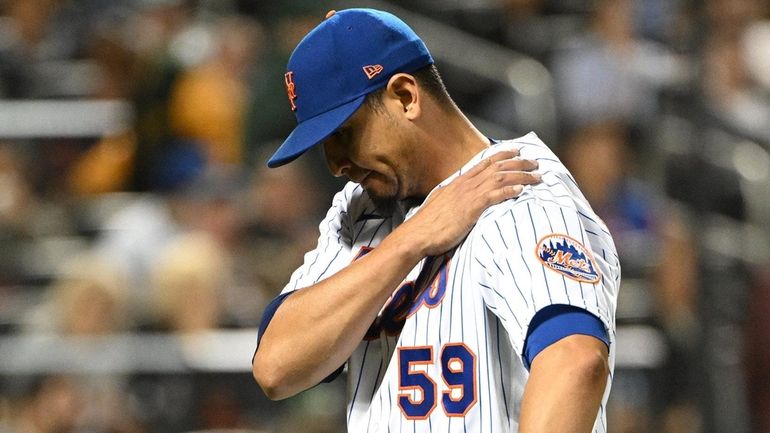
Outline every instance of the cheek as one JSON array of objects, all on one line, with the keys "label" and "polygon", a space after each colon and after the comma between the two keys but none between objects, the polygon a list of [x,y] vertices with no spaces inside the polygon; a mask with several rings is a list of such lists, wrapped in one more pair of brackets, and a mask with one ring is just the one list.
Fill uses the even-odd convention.
[{"label": "cheek", "polygon": [[354,149],[354,157],[363,169],[373,171],[366,186],[374,192],[384,196],[404,198],[408,189],[403,181],[412,177],[411,171],[414,166],[410,160],[412,153],[407,145],[410,141],[404,136],[400,125],[393,119],[384,114],[367,124],[356,142],[362,146]]},{"label": "cheek", "polygon": [[392,174],[394,181],[399,187],[399,194],[401,199],[413,196],[419,193],[419,186],[426,170],[425,161],[421,161],[414,153],[410,152],[406,149],[401,149],[397,159],[392,166]]},{"label": "cheek", "polygon": [[394,196],[398,194],[399,186],[397,178],[391,175],[380,173],[382,172],[372,172],[365,181],[365,186],[367,190],[377,193],[380,196]]}]

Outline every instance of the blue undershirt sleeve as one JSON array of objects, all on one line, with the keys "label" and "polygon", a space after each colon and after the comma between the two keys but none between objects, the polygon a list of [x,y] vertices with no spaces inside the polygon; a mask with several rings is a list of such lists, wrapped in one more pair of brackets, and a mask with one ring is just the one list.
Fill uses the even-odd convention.
[{"label": "blue undershirt sleeve", "polygon": [[281,294],[270,302],[266,308],[263,314],[258,331],[257,348],[261,342],[262,337],[270,322],[274,316],[277,310],[282,304],[288,296],[294,292],[287,292],[282,294]]},{"label": "blue undershirt sleeve", "polygon": [[[258,348],[264,333],[275,314],[278,309],[286,299],[290,295],[295,292],[287,292],[280,295],[270,302],[266,308],[263,314],[258,331],[257,344],[257,348]],[[321,382],[328,383],[335,379],[343,372],[344,364]],[[252,356],[252,365],[254,360]]]},{"label": "blue undershirt sleeve", "polygon": [[537,312],[530,323],[528,334],[525,342],[522,356],[525,366],[529,370],[534,359],[540,352],[552,344],[570,335],[579,334],[592,336],[602,341],[609,347],[609,338],[603,322],[593,314],[583,309],[569,305],[556,304],[548,306]]}]

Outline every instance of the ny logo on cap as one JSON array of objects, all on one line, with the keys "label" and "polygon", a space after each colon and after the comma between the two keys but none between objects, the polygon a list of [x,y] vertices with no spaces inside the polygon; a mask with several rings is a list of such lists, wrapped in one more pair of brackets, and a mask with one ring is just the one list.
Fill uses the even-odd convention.
[{"label": "ny logo on cap", "polygon": [[285,82],[287,93],[288,98],[290,102],[292,111],[296,111],[297,107],[294,101],[297,97],[295,90],[295,85],[293,81],[293,72],[290,71],[285,74]]},{"label": "ny logo on cap", "polygon": [[363,70],[369,80],[370,80],[383,71],[383,66],[379,65],[368,65],[363,67]]}]

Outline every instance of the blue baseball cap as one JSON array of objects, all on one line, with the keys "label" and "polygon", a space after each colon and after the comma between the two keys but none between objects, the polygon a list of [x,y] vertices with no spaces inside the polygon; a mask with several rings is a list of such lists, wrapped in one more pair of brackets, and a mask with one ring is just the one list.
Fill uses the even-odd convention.
[{"label": "blue baseball cap", "polygon": [[329,12],[325,20],[303,38],[291,55],[285,76],[285,83],[290,104],[299,123],[267,163],[270,168],[278,167],[292,161],[333,133],[361,106],[367,94],[385,86],[393,75],[400,72],[411,73],[431,64],[433,60],[425,45],[412,29],[393,14],[377,10],[360,8]]}]

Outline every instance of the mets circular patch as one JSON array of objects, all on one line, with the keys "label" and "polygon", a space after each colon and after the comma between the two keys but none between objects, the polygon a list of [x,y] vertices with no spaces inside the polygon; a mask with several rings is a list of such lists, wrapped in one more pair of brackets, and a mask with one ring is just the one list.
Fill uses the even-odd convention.
[{"label": "mets circular patch", "polygon": [[580,242],[568,236],[559,234],[551,234],[540,239],[536,248],[536,254],[539,260],[548,268],[565,276],[574,280],[594,284],[600,280],[600,275],[593,257],[589,250],[583,246]]}]

